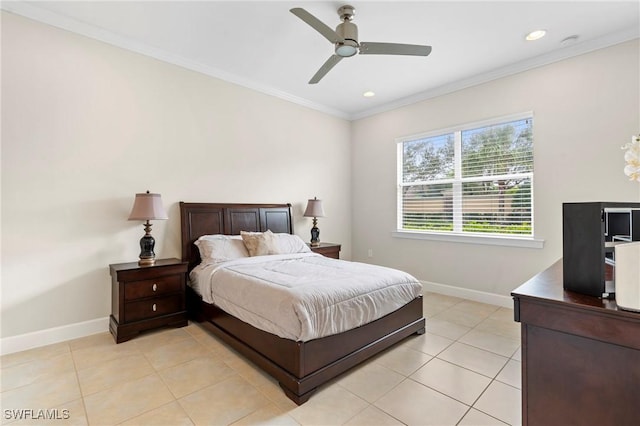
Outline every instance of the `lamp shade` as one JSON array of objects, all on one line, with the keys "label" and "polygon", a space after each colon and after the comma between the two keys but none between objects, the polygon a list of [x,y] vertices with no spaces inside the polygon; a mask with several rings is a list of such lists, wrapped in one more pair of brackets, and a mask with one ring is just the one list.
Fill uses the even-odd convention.
[{"label": "lamp shade", "polygon": [[137,193],[135,199],[134,204],[128,220],[166,220],[168,217],[163,207],[160,194],[155,194],[147,192],[145,193]]},{"label": "lamp shade", "polygon": [[303,217],[324,217],[325,215],[322,205],[322,201],[314,197],[314,199],[309,199]]}]

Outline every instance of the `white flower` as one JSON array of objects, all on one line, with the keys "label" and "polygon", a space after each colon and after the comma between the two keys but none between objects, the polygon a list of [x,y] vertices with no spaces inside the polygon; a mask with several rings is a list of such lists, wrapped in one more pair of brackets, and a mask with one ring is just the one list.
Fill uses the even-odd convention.
[{"label": "white flower", "polygon": [[634,180],[640,182],[640,135],[633,135],[631,142],[626,144],[621,148],[627,150],[625,153],[624,158],[627,163],[624,169],[624,173],[629,176],[632,181]]}]

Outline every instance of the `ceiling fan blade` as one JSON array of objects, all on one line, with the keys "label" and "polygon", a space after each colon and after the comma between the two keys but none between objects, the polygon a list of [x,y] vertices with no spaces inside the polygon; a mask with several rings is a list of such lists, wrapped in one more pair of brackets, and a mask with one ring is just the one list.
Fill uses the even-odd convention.
[{"label": "ceiling fan blade", "polygon": [[342,57],[334,54],[326,61],[311,79],[308,84],[315,84],[319,82],[342,58]]},{"label": "ceiling fan blade", "polygon": [[377,54],[400,55],[428,56],[431,52],[432,48],[431,46],[406,44],[386,43],[370,42],[360,42],[360,54]]},{"label": "ceiling fan blade", "polygon": [[293,8],[289,11],[298,17],[317,31],[332,43],[336,43],[343,40],[334,30],[325,24],[317,18],[308,12],[304,9],[300,8]]}]

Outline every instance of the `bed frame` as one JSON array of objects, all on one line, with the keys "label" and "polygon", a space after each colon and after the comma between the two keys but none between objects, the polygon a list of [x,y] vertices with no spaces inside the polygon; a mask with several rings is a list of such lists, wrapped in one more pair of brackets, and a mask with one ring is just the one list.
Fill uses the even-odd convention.
[{"label": "bed frame", "polygon": [[[214,305],[204,302],[200,296],[188,286],[187,307],[190,319],[200,322],[213,333],[277,380],[287,396],[299,405],[307,401],[316,388],[349,369],[414,333],[421,334],[425,332],[425,321],[422,314],[422,298],[417,298],[400,309],[366,325],[338,334],[305,342],[289,340],[258,329],[226,313]],[[244,204],[190,203],[180,202],[182,249],[182,261],[189,261],[189,271],[200,263],[199,252],[194,243],[200,235],[215,234],[237,235],[242,231],[264,231],[268,229],[277,233],[292,233],[291,204]]]}]

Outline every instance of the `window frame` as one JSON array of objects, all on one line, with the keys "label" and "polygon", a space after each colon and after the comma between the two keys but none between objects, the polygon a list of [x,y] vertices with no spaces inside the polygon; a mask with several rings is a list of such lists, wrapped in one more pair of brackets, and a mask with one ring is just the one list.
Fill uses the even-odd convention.
[{"label": "window frame", "polygon": [[[454,211],[454,231],[416,230],[403,229],[403,188],[408,185],[403,181],[404,173],[403,163],[404,149],[404,143],[448,134],[454,134],[454,168],[456,176],[452,179],[446,179],[447,183],[452,183],[453,188],[457,185],[461,188],[463,183],[469,181],[461,176],[462,150],[462,132],[474,129],[502,124],[525,119],[535,120],[532,110],[520,113],[497,117],[470,123],[466,123],[436,130],[396,138],[396,158],[397,162],[396,185],[397,200],[396,211],[396,229],[391,235],[399,238],[420,239],[478,244],[498,245],[515,247],[542,248],[545,240],[536,237],[536,233],[534,210],[535,205],[534,194],[535,158],[534,162],[534,169],[530,172],[531,188],[531,235],[466,232],[462,230],[462,211]],[[453,196],[458,198],[457,207],[461,206],[461,199],[462,195],[461,191],[455,191]],[[442,180],[434,180],[433,183],[445,182]],[[487,180],[488,176],[481,179]],[[535,144],[532,150],[535,151]]]}]

